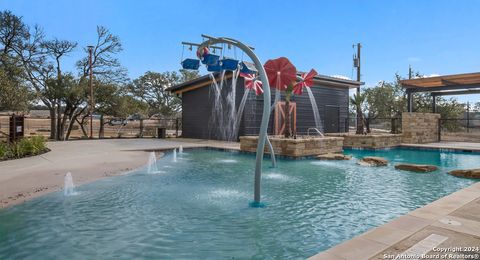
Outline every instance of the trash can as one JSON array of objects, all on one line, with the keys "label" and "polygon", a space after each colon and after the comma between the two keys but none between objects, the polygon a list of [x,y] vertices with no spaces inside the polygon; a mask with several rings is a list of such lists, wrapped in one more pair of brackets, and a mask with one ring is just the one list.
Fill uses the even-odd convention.
[{"label": "trash can", "polygon": [[166,128],[157,128],[157,138],[165,139],[166,137]]}]

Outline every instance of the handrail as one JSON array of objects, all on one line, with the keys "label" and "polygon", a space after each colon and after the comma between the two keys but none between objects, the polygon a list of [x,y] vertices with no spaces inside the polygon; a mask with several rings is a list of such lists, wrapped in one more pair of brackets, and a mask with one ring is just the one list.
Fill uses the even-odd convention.
[{"label": "handrail", "polygon": [[310,130],[314,130],[322,137],[324,137],[324,134],[316,128],[308,128],[307,131],[307,135],[309,138],[310,134]]}]

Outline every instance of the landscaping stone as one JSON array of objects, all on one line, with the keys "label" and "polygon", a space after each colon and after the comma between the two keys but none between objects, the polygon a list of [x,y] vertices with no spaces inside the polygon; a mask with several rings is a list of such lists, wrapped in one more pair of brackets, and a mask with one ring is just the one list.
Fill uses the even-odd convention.
[{"label": "landscaping stone", "polygon": [[[298,137],[297,139],[291,138],[285,138],[282,136],[269,136],[273,148],[276,155],[282,155],[292,157],[298,157],[311,156],[332,153],[339,153],[343,152],[343,137]],[[258,136],[240,136],[240,150],[248,152],[256,152],[256,149],[258,140]],[[265,153],[270,153],[268,145],[265,145]]]},{"label": "landscaping stone", "polygon": [[395,164],[395,169],[407,171],[416,172],[431,172],[437,170],[438,168],[437,166],[431,165],[412,164],[397,164],[396,166]]},{"label": "landscaping stone", "polygon": [[360,165],[367,166],[379,167],[377,166],[386,166],[388,163],[389,162],[385,159],[381,157],[368,156],[370,157],[365,157],[362,159],[358,161],[359,166]]},{"label": "landscaping stone", "polygon": [[346,155],[338,153],[327,153],[329,154],[325,154],[317,156],[316,159],[321,160],[349,160],[353,157],[349,155]]},{"label": "landscaping stone", "polygon": [[451,175],[458,177],[471,178],[480,179],[480,169],[471,169],[467,170],[455,170],[448,172]]},{"label": "landscaping stone", "polygon": [[343,144],[344,148],[373,148],[377,149],[395,147],[401,145],[402,141],[402,134],[388,134],[386,133],[376,134],[358,135],[350,133],[327,133],[326,136],[330,136],[343,137],[344,139]]}]

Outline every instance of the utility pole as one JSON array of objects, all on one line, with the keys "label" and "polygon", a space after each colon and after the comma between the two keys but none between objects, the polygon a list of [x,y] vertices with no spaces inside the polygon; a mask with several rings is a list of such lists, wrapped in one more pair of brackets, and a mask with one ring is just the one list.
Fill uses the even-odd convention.
[{"label": "utility pole", "polygon": [[470,123],[470,115],[469,117],[470,109],[470,105],[468,101],[467,103],[467,116],[466,114],[467,120],[467,133],[469,133]]},{"label": "utility pole", "polygon": [[94,110],[93,83],[93,78],[92,57],[93,46],[86,46],[88,47],[89,57],[89,76],[90,96],[90,139],[93,139],[93,114]]},{"label": "utility pole", "polygon": [[[360,82],[361,80],[361,46],[362,48],[361,43],[359,43],[355,46],[357,46],[357,54],[355,58],[354,56],[354,66],[356,67],[357,71],[357,81]],[[357,94],[360,93],[360,85],[357,89]]]},{"label": "utility pole", "polygon": [[409,69],[408,76],[409,79],[412,79],[412,74],[413,74],[411,65],[409,65]]},{"label": "utility pole", "polygon": [[[355,55],[353,60],[354,66],[357,70],[357,81],[361,83],[361,43],[357,43],[356,48],[357,46],[357,54]],[[364,129],[364,125],[360,116],[362,112],[361,109],[360,104],[357,104],[356,111],[357,116],[356,129],[357,127],[356,133],[359,134],[364,132],[363,127]],[[357,88],[356,95],[359,96],[360,94],[360,84]],[[355,45],[352,46],[355,47]]]}]

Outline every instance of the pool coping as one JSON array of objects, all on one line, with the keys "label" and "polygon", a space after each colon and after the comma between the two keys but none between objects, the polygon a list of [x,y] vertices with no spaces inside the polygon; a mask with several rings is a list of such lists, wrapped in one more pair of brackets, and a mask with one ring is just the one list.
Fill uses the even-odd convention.
[{"label": "pool coping", "polygon": [[403,143],[399,146],[406,149],[432,150],[436,150],[448,152],[455,152],[476,153],[480,153],[480,149],[475,148],[459,147],[451,147],[445,148],[445,147],[432,144],[411,144]]}]

